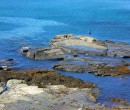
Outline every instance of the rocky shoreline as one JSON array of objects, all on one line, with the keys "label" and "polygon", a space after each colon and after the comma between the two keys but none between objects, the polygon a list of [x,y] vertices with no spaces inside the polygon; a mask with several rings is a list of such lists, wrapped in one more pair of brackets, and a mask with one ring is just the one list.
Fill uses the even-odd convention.
[{"label": "rocky shoreline", "polygon": [[[116,42],[108,41],[109,40],[104,41],[98,40],[91,37],[79,36],[75,37],[71,34],[66,34],[64,35],[58,35],[54,37],[55,38],[50,41],[50,47],[46,48],[38,48],[26,47],[22,47],[21,52],[21,53],[29,58],[37,60],[55,60],[62,61],[52,67],[53,68],[59,70],[73,72],[83,72],[92,73],[98,76],[114,76],[128,74],[130,73],[130,67],[129,69],[130,63],[126,61],[123,60],[130,57],[130,45],[128,44]],[[80,55],[84,55],[84,57],[80,57]],[[97,58],[94,57],[96,56]]]},{"label": "rocky shoreline", "polygon": [[55,72],[56,71],[48,70],[31,70],[29,71],[0,71],[0,79],[1,83],[6,83],[7,90],[3,92],[0,96],[0,109],[3,110],[30,110],[40,110],[44,108],[46,110],[57,110],[58,108],[61,110],[78,110],[78,108],[83,108],[82,110],[88,109],[104,108],[104,106],[97,103],[96,101],[99,94],[99,90],[95,84],[88,82],[84,82],[81,80],[70,77],[67,77]]},{"label": "rocky shoreline", "polygon": [[[53,65],[52,70],[45,69],[39,70],[33,70],[19,71],[13,70],[12,66],[14,61],[13,59],[1,60],[0,63],[0,110],[39,110],[43,109],[48,110],[58,110],[56,109],[65,110],[105,110],[110,109],[102,105],[97,102],[98,97],[100,92],[96,84],[89,82],[85,82],[79,79],[71,77],[64,76],[58,73],[53,70],[59,70],[73,72],[87,73],[91,73],[97,76],[116,76],[121,75],[130,74],[130,62],[124,59],[130,58],[130,45],[124,43],[114,42],[106,40],[107,41],[101,41],[90,37],[80,36],[75,37],[71,34],[65,34],[63,35],[58,35],[53,38],[50,42],[50,47],[47,48],[43,47],[38,48],[32,47],[22,47],[20,51],[25,56],[34,60],[55,60],[59,62],[57,64]],[[130,108],[130,104],[125,101],[121,99],[114,98],[109,99],[114,102],[119,102],[119,105],[114,107],[109,110],[118,110]]]}]

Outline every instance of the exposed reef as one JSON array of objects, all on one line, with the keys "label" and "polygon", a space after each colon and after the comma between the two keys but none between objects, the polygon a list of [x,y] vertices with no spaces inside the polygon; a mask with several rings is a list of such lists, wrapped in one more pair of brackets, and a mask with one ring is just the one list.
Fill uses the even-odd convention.
[{"label": "exposed reef", "polygon": [[[64,71],[79,72],[84,72],[93,73],[96,75],[104,76],[109,75],[113,76],[120,75],[129,74],[130,72],[130,67],[129,69],[130,63],[123,60],[130,57],[130,45],[125,43],[114,42],[106,40],[107,41],[103,41],[95,39],[91,37],[79,36],[75,37],[71,34],[64,34],[62,35],[58,35],[53,38],[50,42],[50,47],[46,48],[38,48],[26,47],[22,47],[21,52],[24,56],[25,55],[30,58],[37,60],[58,60],[62,61],[52,67],[55,69]],[[84,55],[84,57],[80,57],[80,55]],[[96,55],[96,59],[95,57]]]},{"label": "exposed reef", "polygon": [[92,83],[88,82],[84,82],[79,79],[76,79],[71,77],[67,77],[60,74],[52,70],[48,70],[44,69],[46,70],[38,70],[22,71],[0,71],[0,81],[2,82],[6,82],[11,79],[15,79],[24,80],[28,83],[26,84],[32,85],[33,85],[33,84],[38,86],[39,87],[46,87],[46,85],[65,85],[67,87],[75,87],[82,88],[86,87],[89,88],[96,87],[96,85]]}]

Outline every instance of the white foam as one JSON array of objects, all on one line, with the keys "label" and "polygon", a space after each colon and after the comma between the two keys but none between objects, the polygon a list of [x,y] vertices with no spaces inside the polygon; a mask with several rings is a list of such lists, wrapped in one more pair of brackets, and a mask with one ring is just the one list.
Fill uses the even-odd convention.
[{"label": "white foam", "polygon": [[42,28],[45,26],[54,26],[61,25],[65,25],[64,23],[56,22],[58,21],[46,20],[40,20],[31,18],[27,18],[11,17],[0,17],[0,22],[7,23],[9,23],[14,24],[20,26],[11,30],[5,31],[0,31],[0,39],[3,38],[17,37],[28,36],[32,36],[36,34],[37,33],[45,32],[46,31]]}]

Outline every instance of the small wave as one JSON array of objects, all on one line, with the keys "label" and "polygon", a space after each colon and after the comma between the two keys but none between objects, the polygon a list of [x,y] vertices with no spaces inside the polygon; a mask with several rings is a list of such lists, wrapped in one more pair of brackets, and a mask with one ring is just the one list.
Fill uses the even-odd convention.
[{"label": "small wave", "polygon": [[5,23],[9,23],[17,25],[19,25],[19,27],[15,28],[11,29],[13,30],[4,31],[0,31],[0,39],[4,38],[17,37],[28,36],[32,36],[38,33],[44,32],[46,31],[42,28],[45,26],[52,26],[65,25],[64,23],[56,22],[58,21],[46,20],[40,20],[31,18],[27,18],[11,17],[0,17],[0,22]]}]

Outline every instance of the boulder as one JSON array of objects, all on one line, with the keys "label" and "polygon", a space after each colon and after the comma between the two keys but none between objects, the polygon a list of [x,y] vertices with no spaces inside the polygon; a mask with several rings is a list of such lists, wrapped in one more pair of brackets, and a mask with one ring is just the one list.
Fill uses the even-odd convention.
[{"label": "boulder", "polygon": [[22,47],[20,51],[21,53],[26,55],[29,50],[32,48],[30,47]]}]

